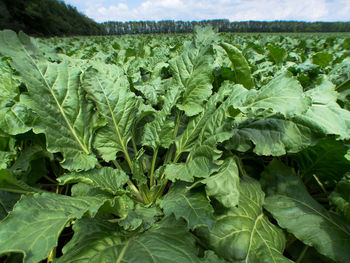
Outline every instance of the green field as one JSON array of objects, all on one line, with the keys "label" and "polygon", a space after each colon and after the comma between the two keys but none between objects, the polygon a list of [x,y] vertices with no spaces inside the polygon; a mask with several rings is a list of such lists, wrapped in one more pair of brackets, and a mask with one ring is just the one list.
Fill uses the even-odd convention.
[{"label": "green field", "polygon": [[207,27],[197,28],[195,34],[137,35],[55,38],[33,38],[7,30],[0,33],[0,262],[115,263],[269,263],[350,262],[350,101],[350,34],[235,34],[217,33]]}]

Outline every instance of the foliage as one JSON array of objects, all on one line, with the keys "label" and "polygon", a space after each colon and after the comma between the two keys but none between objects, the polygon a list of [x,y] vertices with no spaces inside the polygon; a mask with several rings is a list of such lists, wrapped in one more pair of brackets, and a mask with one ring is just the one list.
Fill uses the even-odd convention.
[{"label": "foliage", "polygon": [[0,254],[5,261],[33,263],[45,260],[49,262],[196,262],[322,262],[347,262],[350,257],[349,192],[350,153],[348,147],[350,136],[350,114],[348,110],[349,78],[347,63],[349,55],[344,38],[273,36],[245,36],[219,35],[209,27],[197,28],[194,35],[176,35],[73,38],[39,40],[7,30],[0,32],[0,124]]}]

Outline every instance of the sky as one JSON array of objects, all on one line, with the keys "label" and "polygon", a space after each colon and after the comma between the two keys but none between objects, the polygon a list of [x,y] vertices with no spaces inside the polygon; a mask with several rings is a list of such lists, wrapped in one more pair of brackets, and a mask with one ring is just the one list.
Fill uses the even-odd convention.
[{"label": "sky", "polygon": [[181,20],[185,21],[215,19],[228,19],[231,21],[240,21],[255,20],[262,21],[285,20],[310,21],[350,21],[350,0],[64,0],[66,3],[76,7],[82,13],[98,22],[113,21],[130,21],[153,20],[157,21],[162,20]]}]

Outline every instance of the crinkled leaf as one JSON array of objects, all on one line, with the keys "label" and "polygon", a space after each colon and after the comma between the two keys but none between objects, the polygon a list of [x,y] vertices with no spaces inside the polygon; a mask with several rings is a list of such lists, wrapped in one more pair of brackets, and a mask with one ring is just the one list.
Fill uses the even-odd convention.
[{"label": "crinkled leaf", "polygon": [[110,167],[104,167],[78,173],[73,172],[64,175],[58,178],[58,181],[62,184],[81,182],[91,185],[94,188],[109,192],[109,193],[114,194],[120,193],[124,191],[123,186],[128,182],[129,178],[123,170],[118,169],[114,169]]},{"label": "crinkled leaf", "polygon": [[0,61],[0,84],[1,88],[0,101],[0,126],[2,130],[9,134],[14,135],[26,132],[31,129],[33,124],[35,120],[35,116],[33,112],[27,108],[24,104],[19,101],[19,91],[18,87],[20,84],[19,78],[14,76],[12,70],[4,62]]},{"label": "crinkled leaf", "polygon": [[49,153],[39,145],[35,144],[34,146],[26,147],[16,159],[13,165],[9,169],[10,173],[19,178],[25,182],[31,185],[35,184],[39,179],[48,173],[46,166],[46,158],[52,160],[53,160],[53,154]]},{"label": "crinkled leaf", "polygon": [[0,221],[4,219],[13,208],[17,201],[20,199],[21,195],[16,193],[13,193],[5,191],[0,190]]},{"label": "crinkled leaf", "polygon": [[347,262],[350,257],[350,225],[336,215],[329,212],[309,195],[304,185],[298,177],[294,175],[290,169],[278,161],[274,160],[269,165],[263,173],[263,178],[269,194],[265,201],[264,208],[268,210],[273,216],[281,227],[285,228],[303,242],[310,246],[314,246],[318,252],[329,257],[338,262]]},{"label": "crinkled leaf", "polygon": [[292,159],[296,162],[301,173],[302,177],[316,175],[323,180],[330,180],[339,181],[343,177],[346,172],[350,171],[350,161],[344,157],[346,156],[348,150],[345,146],[343,142],[337,141],[333,139],[323,139],[318,142],[317,145],[308,148],[292,156]]},{"label": "crinkled leaf", "polygon": [[241,123],[233,128],[233,137],[226,143],[225,147],[228,149],[233,149],[244,152],[254,147],[253,151],[259,155],[269,155],[278,156],[286,154],[288,152],[293,153],[298,152],[310,145],[312,145],[316,139],[320,137],[320,132],[319,132],[307,123],[296,119],[288,120],[278,116],[274,116],[269,118],[258,120],[248,120]]},{"label": "crinkled leaf", "polygon": [[324,67],[328,66],[331,61],[332,61],[333,57],[333,55],[327,52],[318,52],[312,56],[312,63],[319,66]]},{"label": "crinkled leaf", "polygon": [[142,144],[148,146],[152,147],[154,150],[161,146],[167,149],[174,140],[174,134],[173,130],[175,125],[173,120],[169,119],[172,109],[175,105],[179,96],[179,89],[170,89],[164,97],[163,105],[161,111],[156,113],[155,118],[152,122],[146,124],[144,131],[142,140]]},{"label": "crinkled leaf", "polygon": [[189,189],[186,188],[186,184],[182,183],[177,183],[172,185],[169,192],[159,202],[160,207],[162,208],[166,216],[174,214],[177,219],[181,218],[185,219],[188,224],[188,227],[192,230],[202,226],[208,227],[211,229],[214,223],[214,219],[213,215],[214,211],[205,193],[201,188]]},{"label": "crinkled leaf", "polygon": [[102,204],[100,199],[92,197],[76,198],[49,193],[44,194],[24,195],[7,217],[0,223],[0,254],[11,252],[20,252],[24,254],[24,263],[36,263],[46,258],[51,250],[56,246],[59,235],[67,224],[73,219],[82,217],[86,213],[95,214]]},{"label": "crinkled leaf", "polygon": [[204,157],[197,157],[192,160],[185,163],[174,164],[170,164],[165,167],[165,172],[166,178],[174,182],[177,180],[188,182],[193,182],[194,178],[197,177],[206,178],[214,171],[215,167],[208,158]]},{"label": "crinkled leaf", "polygon": [[61,164],[65,168],[73,170],[87,170],[93,168],[97,161],[92,152],[91,143],[93,132],[100,124],[97,122],[96,115],[93,110],[93,106],[85,101],[85,94],[80,85],[80,69],[74,68],[69,68],[66,63],[55,64],[42,61],[40,52],[32,43],[29,37],[22,33],[17,37],[16,33],[9,31],[2,31],[0,35],[0,49],[1,55],[11,56],[11,64],[20,74],[27,86],[29,93],[22,102],[36,113],[40,117],[40,121],[34,127],[35,133],[45,133],[47,140],[47,149],[51,152],[62,152],[64,159]]},{"label": "crinkled leaf", "polygon": [[221,166],[219,171],[215,174],[207,178],[202,181],[205,185],[206,191],[208,196],[211,196],[218,200],[224,206],[229,208],[234,207],[238,204],[239,198],[239,173],[238,168],[236,162],[234,158],[230,158],[225,160]]},{"label": "crinkled leaf", "polygon": [[232,66],[234,70],[235,76],[235,81],[237,84],[241,84],[247,89],[253,89],[255,85],[254,86],[254,81],[251,74],[249,65],[242,53],[239,49],[232,45],[227,43],[220,43],[220,46],[224,49],[228,56],[228,57],[232,63]]},{"label": "crinkled leaf", "polygon": [[324,134],[329,135],[337,135],[341,139],[350,139],[350,112],[342,108],[337,104],[337,100],[339,95],[335,90],[334,85],[328,81],[322,81],[319,86],[313,89],[307,91],[306,94],[312,98],[312,105],[308,111],[304,115],[300,116],[300,118],[311,123],[316,126],[323,131]]},{"label": "crinkled leaf", "polygon": [[232,104],[232,108],[238,109],[242,112],[254,116],[261,114],[265,111],[269,113],[280,113],[286,116],[291,116],[301,114],[307,111],[309,106],[311,105],[311,101],[303,92],[303,88],[290,72],[284,72],[275,78],[259,90],[246,90],[237,85],[233,87],[233,91],[236,95],[235,99]]},{"label": "crinkled leaf", "polygon": [[18,102],[9,107],[4,107],[0,109],[0,126],[2,130],[9,134],[14,135],[24,133],[28,131],[33,127],[36,120],[36,116],[24,103]]},{"label": "crinkled leaf", "polygon": [[211,95],[213,62],[214,60],[212,46],[208,45],[195,48],[193,43],[186,45],[183,54],[169,62],[171,69],[178,84],[184,90],[182,102],[178,104],[178,108],[184,111],[189,116],[193,116],[203,111],[203,102]]},{"label": "crinkled leaf", "polygon": [[271,60],[275,62],[275,64],[282,64],[284,61],[286,57],[287,53],[285,49],[281,47],[277,46],[273,44],[268,44],[267,46],[268,52],[269,50],[268,56],[269,56]]},{"label": "crinkled leaf", "polygon": [[285,238],[282,231],[271,223],[263,213],[262,206],[264,199],[264,195],[258,182],[249,178],[245,177],[240,180],[240,194],[238,207],[229,209],[223,213],[216,216],[216,220],[212,230],[202,228],[198,229],[197,233],[202,240],[219,256],[231,262],[292,262],[283,256],[283,252],[285,244]]},{"label": "crinkled leaf", "polygon": [[135,121],[135,117],[138,110],[138,105],[139,103],[134,93],[129,90],[129,84],[126,78],[121,74],[121,70],[117,67],[108,65],[95,63],[93,68],[84,73],[83,84],[84,88],[88,93],[89,97],[94,101],[99,112],[107,121],[107,126],[104,127],[98,130],[95,138],[94,145],[105,161],[115,160],[117,152],[127,153],[127,145],[132,136],[132,127]]},{"label": "crinkled leaf", "polygon": [[142,230],[146,230],[153,226],[154,224],[163,214],[159,207],[154,206],[150,207],[145,207],[138,204],[137,204],[134,209],[129,211],[127,217],[124,219],[118,222],[118,224],[124,228],[126,230],[133,231],[139,227],[142,226]]},{"label": "crinkled leaf", "polygon": [[108,262],[143,263],[147,262],[158,263],[162,263],[166,262],[173,263],[183,262],[190,263],[200,263],[195,245],[195,240],[185,227],[184,222],[178,221],[171,217],[163,220],[144,233],[136,233],[133,235],[126,235],[117,230],[113,225],[102,222],[95,219],[87,219],[79,220],[73,227],[75,234],[73,238],[63,249],[63,256],[57,260],[57,263],[68,263],[72,262],[79,263]]},{"label": "crinkled leaf", "polygon": [[228,261],[222,260],[224,259],[218,257],[214,252],[210,250],[206,250],[204,253],[204,256],[202,260],[203,263],[225,263]]},{"label": "crinkled leaf", "polygon": [[30,186],[20,180],[17,180],[7,169],[3,169],[1,170],[0,171],[0,190],[7,191],[14,193],[25,193],[38,192],[42,192],[42,190]]},{"label": "crinkled leaf", "polygon": [[331,204],[336,207],[336,211],[344,215],[348,222],[350,222],[350,181],[349,174],[348,176],[344,176],[344,178],[338,182],[334,191],[330,194],[329,199]]}]

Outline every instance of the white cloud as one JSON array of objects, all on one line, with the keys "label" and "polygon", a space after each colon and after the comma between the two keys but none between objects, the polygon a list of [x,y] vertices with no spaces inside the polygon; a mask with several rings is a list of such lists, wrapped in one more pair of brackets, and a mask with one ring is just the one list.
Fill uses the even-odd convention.
[{"label": "white cloud", "polygon": [[117,4],[104,7],[99,7],[95,4],[84,10],[85,14],[99,22],[107,21],[164,20],[168,19],[179,20],[187,20],[220,19],[226,18],[232,21],[257,20],[264,20],[268,21],[275,20],[294,20],[317,21],[350,21],[350,0],[296,0],[292,1],[288,0],[146,0],[134,8],[130,8],[125,0],[120,0]]}]

